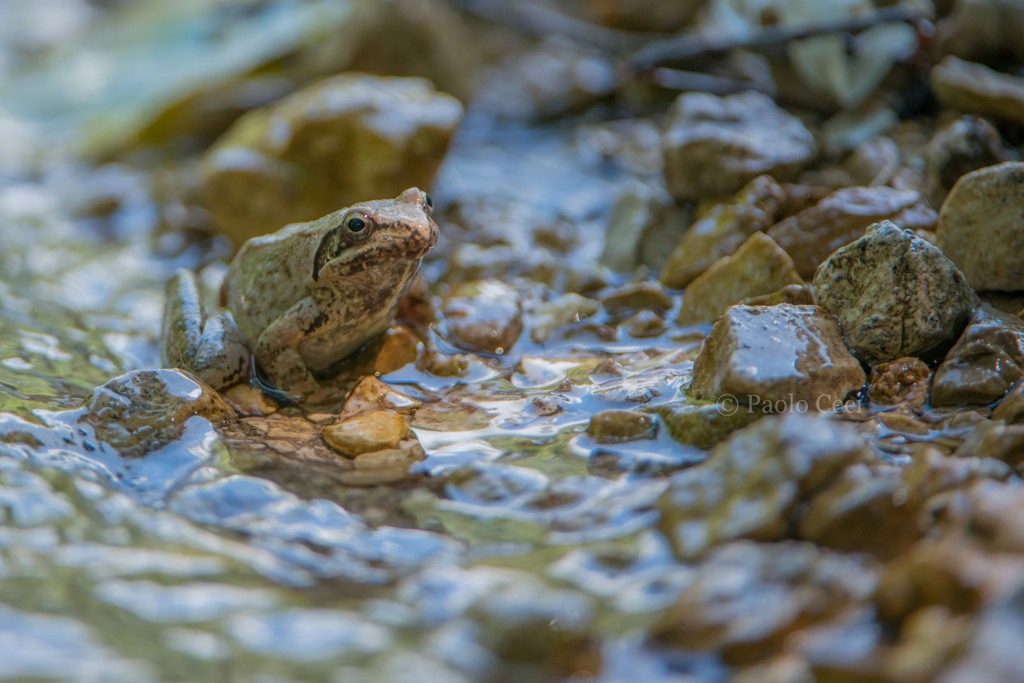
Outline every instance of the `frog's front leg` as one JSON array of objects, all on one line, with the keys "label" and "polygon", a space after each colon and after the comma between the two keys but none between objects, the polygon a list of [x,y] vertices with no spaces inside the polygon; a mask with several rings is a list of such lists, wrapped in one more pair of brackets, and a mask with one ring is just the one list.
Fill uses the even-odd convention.
[{"label": "frog's front leg", "polygon": [[265,374],[274,387],[288,393],[308,397],[321,395],[323,388],[315,378],[298,351],[298,346],[310,329],[314,328],[318,323],[320,311],[313,299],[306,297],[293,306],[282,316],[269,325],[260,335],[255,348],[255,355],[260,368]]},{"label": "frog's front leg", "polygon": [[214,388],[220,390],[241,382],[248,377],[250,368],[250,353],[241,334],[229,313],[220,313],[207,317],[199,291],[197,279],[193,272],[183,269],[177,271],[167,284],[161,344],[162,363],[167,367],[177,367],[187,370]]}]

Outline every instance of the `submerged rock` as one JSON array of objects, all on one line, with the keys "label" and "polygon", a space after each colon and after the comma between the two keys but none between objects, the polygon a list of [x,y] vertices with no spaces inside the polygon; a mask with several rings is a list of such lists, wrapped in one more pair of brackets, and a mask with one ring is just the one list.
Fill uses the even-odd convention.
[{"label": "submerged rock", "polygon": [[791,518],[799,503],[836,478],[846,466],[872,458],[871,450],[855,428],[820,417],[796,413],[767,417],[736,433],[715,448],[707,462],[672,475],[671,484],[659,503],[663,527],[679,556],[685,560],[698,557],[717,544],[741,538],[773,540],[782,538],[795,520]]},{"label": "submerged rock", "polygon": [[717,323],[707,338],[695,363],[691,391],[698,399],[728,397],[752,409],[765,412],[779,412],[789,409],[797,410],[828,411],[841,405],[849,393],[862,388],[866,379],[860,364],[846,349],[837,322],[820,307],[782,304],[768,307],[732,306]]},{"label": "submerged rock", "polygon": [[974,310],[962,335],[936,371],[932,387],[932,404],[936,406],[952,406],[964,404],[985,405],[998,401],[1024,376],[1024,320],[984,304]]},{"label": "submerged rock", "polygon": [[456,286],[445,299],[442,308],[448,332],[454,343],[462,349],[477,353],[502,354],[510,350],[523,331],[522,299],[518,291],[498,280],[485,280],[465,283]]},{"label": "submerged rock", "polygon": [[1010,424],[1024,422],[1024,380],[1017,382],[995,408],[992,414],[993,419],[1001,420]]},{"label": "submerged rock", "polygon": [[610,409],[598,412],[591,417],[586,433],[597,442],[603,444],[607,444],[623,442],[646,438],[651,438],[655,435],[657,426],[655,418],[651,415],[635,411]]},{"label": "submerged rock", "polygon": [[136,370],[111,380],[94,391],[81,421],[93,427],[98,439],[107,443],[125,457],[136,457],[157,449],[181,436],[189,419],[196,416],[217,422],[235,417],[235,412],[216,391],[190,375],[178,370],[163,369],[159,370]]},{"label": "submerged rock", "polygon": [[694,279],[721,258],[733,253],[753,232],[766,230],[781,218],[780,214],[787,201],[787,190],[770,176],[762,175],[750,181],[729,201],[716,204],[701,215],[697,219],[676,245],[662,269],[659,279],[666,285],[675,288],[685,288]]},{"label": "submerged rock", "polygon": [[707,450],[712,448],[721,442],[734,432],[763,417],[763,413],[738,404],[718,402],[712,403],[673,402],[644,409],[657,414],[661,419],[670,436],[681,444]]},{"label": "submerged rock", "polygon": [[668,113],[664,138],[665,176],[668,189],[679,201],[693,201],[732,194],[758,175],[768,174],[781,181],[792,180],[802,168],[815,158],[817,151],[813,135],[799,120],[776,105],[772,99],[760,93],[746,92],[725,97],[702,93],[688,93],[679,96]]},{"label": "submerged rock", "polygon": [[951,190],[941,208],[936,243],[962,271],[973,287],[980,291],[987,290],[1024,291],[1024,268],[1020,259],[1024,251],[1024,224],[1020,217],[1020,208],[1024,203],[1024,162],[1006,162],[974,171],[962,177]]},{"label": "submerged rock", "polygon": [[767,232],[791,257],[801,277],[811,278],[817,268],[832,252],[862,236],[869,225],[888,219],[909,230],[933,230],[937,220],[937,214],[916,191],[879,187],[848,187],[832,193],[813,206],[772,226]]},{"label": "submerged rock", "polygon": [[207,153],[202,164],[203,193],[217,225],[239,244],[250,237],[271,232],[288,223],[313,219],[359,201],[395,196],[410,185],[429,186],[462,114],[462,105],[453,97],[436,91],[428,81],[418,78],[389,78],[347,73],[318,82],[266,108],[253,110],[238,120]]},{"label": "submerged rock", "polygon": [[754,232],[733,255],[723,257],[690,283],[684,295],[683,307],[676,321],[681,325],[693,325],[713,322],[730,306],[748,298],[770,294],[790,285],[802,285],[803,281],[794,268],[792,259],[777,243],[764,233]]},{"label": "submerged rock", "polygon": [[961,177],[975,170],[1007,161],[1007,157],[998,130],[986,120],[976,115],[968,115],[957,119],[940,130],[929,141],[924,152],[925,178],[933,205],[939,207],[952,188]]},{"label": "submerged rock", "polygon": [[921,356],[940,351],[953,343],[979,300],[964,276],[939,248],[886,220],[870,227],[864,237],[836,251],[818,268],[813,281],[816,303],[838,318],[847,344],[860,359],[870,363],[884,362],[903,356]]}]

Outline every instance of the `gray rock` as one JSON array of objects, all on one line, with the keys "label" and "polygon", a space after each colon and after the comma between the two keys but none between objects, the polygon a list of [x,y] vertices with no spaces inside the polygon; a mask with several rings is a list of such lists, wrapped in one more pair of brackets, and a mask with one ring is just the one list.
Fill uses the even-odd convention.
[{"label": "gray rock", "polygon": [[884,362],[904,356],[920,356],[938,352],[951,345],[963,329],[971,312],[979,303],[978,297],[956,266],[935,246],[888,221],[883,221],[868,228],[864,237],[836,251],[818,268],[813,280],[816,303],[838,318],[847,344],[860,359],[870,363]]},{"label": "gray rock", "polygon": [[443,312],[451,340],[460,348],[478,353],[503,354],[515,344],[523,330],[522,307],[522,297],[518,291],[498,280],[480,280],[457,285],[443,303]]},{"label": "gray rock", "polygon": [[846,396],[864,385],[866,377],[860,365],[843,344],[839,324],[820,307],[780,304],[762,307],[737,305],[728,309],[707,338],[694,365],[694,377],[690,391],[698,398],[734,398],[742,410],[777,412],[789,409],[819,411],[827,411],[841,405]]},{"label": "gray rock", "polygon": [[962,271],[974,288],[980,290],[1024,291],[1024,225],[1020,207],[1024,205],[1024,162],[1007,162],[980,169],[963,176],[950,192],[941,208],[935,242]]},{"label": "gray rock", "polygon": [[995,71],[981,64],[969,62],[948,55],[932,69],[929,80],[939,102],[948,107],[1005,121],[1018,122],[1024,119],[1024,79]]},{"label": "gray rock", "polygon": [[682,202],[732,194],[759,174],[769,174],[779,180],[791,180],[807,164],[815,158],[817,151],[813,134],[797,119],[776,105],[772,99],[760,93],[747,92],[724,97],[703,93],[687,93],[678,97],[668,114],[664,138],[665,176],[669,191]]},{"label": "gray rock", "polygon": [[984,304],[974,310],[962,335],[936,371],[932,386],[931,403],[936,406],[952,406],[964,404],[986,405],[999,400],[1008,393],[1012,386],[1024,376],[1024,320]]}]

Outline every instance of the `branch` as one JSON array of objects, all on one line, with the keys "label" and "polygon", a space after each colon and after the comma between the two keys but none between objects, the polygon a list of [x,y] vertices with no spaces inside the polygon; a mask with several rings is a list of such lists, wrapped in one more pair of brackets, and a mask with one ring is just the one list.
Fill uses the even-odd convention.
[{"label": "branch", "polygon": [[631,71],[635,73],[666,62],[675,62],[732,50],[771,46],[823,34],[859,32],[877,25],[887,23],[913,23],[929,18],[929,14],[921,9],[901,6],[880,9],[868,15],[821,22],[789,26],[776,25],[764,27],[745,35],[710,35],[692,32],[652,43],[634,52],[627,60]]}]

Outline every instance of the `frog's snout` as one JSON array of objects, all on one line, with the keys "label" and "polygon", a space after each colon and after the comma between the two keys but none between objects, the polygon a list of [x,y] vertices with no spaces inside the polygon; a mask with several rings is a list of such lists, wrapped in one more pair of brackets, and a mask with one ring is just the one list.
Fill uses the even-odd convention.
[{"label": "frog's snout", "polygon": [[433,206],[433,202],[430,195],[416,187],[411,187],[402,192],[397,198],[398,202],[415,205],[425,211],[428,215],[432,212]]}]

